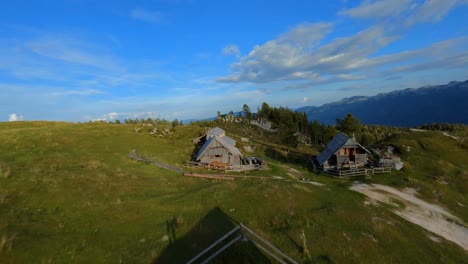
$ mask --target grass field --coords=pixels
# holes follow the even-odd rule
[[[311,150],[304,149],[292,150],[283,156],[281,150],[260,141],[253,142],[257,147],[255,155],[267,160],[270,170],[252,173],[259,176],[281,176],[291,181],[248,179],[223,181],[189,178],[173,172],[129,159],[127,155],[134,148],[141,155],[182,168],[194,149],[190,139],[198,136],[202,128],[194,126],[176,127],[174,133],[162,138],[151,136],[143,127],[140,133],[134,131],[135,125],[124,125],[97,123],[16,122],[0,124],[0,263],[184,263],[233,226],[233,221],[243,223],[266,238],[293,258],[303,263],[466,263],[468,254],[458,246],[443,239],[438,243],[428,238],[427,231],[396,216],[385,206],[364,205],[364,195],[349,190],[351,182],[315,175],[297,162],[301,158],[287,157],[296,151],[298,157]],[[448,137],[431,132],[400,134],[389,140],[400,149],[411,147],[411,152],[403,152],[406,168],[402,171],[367,180],[399,187],[409,186],[419,189],[424,198],[444,205],[467,223],[468,211],[459,204],[468,206],[468,200],[465,195],[467,188],[467,150]],[[216,259],[215,263],[267,263],[272,261],[251,245],[240,243]],[[326,185],[322,187],[294,181],[295,174]],[[244,135],[231,135],[236,138]]]

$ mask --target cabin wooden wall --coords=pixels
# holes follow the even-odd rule
[[[240,156],[237,156],[229,154],[229,161],[230,159],[229,164],[232,165],[241,165],[241,161]]]
[[[358,164],[365,164],[367,161],[367,154],[356,154],[355,157],[355,163]]]
[[[228,152],[228,150],[223,147],[219,142],[215,141],[213,141],[208,147],[205,151],[203,155],[200,159],[200,162],[205,163],[210,163],[216,161],[232,165],[241,165],[240,157],[238,156],[234,156]]]

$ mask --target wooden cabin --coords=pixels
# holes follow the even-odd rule
[[[241,165],[243,156],[241,152],[235,147],[236,141],[230,137],[226,136],[224,130],[217,127],[210,130],[206,133],[206,140],[204,144],[199,151],[195,161],[206,164],[219,163],[232,166],[235,165]]]
[[[369,151],[357,142],[354,137],[354,135],[352,139],[345,134],[340,132],[328,143],[326,148],[320,155],[315,158],[315,164],[324,170],[332,169],[355,168],[363,167],[367,164]]]

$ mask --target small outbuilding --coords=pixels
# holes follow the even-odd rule
[[[325,150],[321,154],[316,157],[314,161],[315,165],[325,170],[332,169],[353,168],[357,168],[365,166],[367,164],[370,151],[358,143],[354,137],[350,138],[345,134],[340,132],[328,143]]]
[[[232,166],[237,165],[242,165],[242,161],[243,157],[242,153],[235,146],[237,142],[233,139],[225,135],[225,131],[218,127],[209,130],[206,134],[206,140],[205,142],[197,154],[196,161],[202,163],[206,164],[210,164],[215,163],[228,165]]]

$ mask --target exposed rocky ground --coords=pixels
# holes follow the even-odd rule
[[[355,184],[350,189],[361,193],[365,195],[370,199],[366,203],[377,205],[379,202],[389,204],[396,208],[392,211],[406,220],[418,225],[431,232],[457,244],[468,251],[468,230],[465,223],[460,219],[449,212],[444,208],[438,205],[428,203],[416,197],[417,191],[413,189],[409,188],[402,191],[396,189],[388,186],[377,184],[367,185],[369,184]],[[403,208],[399,204],[393,201],[403,202],[404,206]],[[438,237],[430,236],[432,240],[437,241]]]

